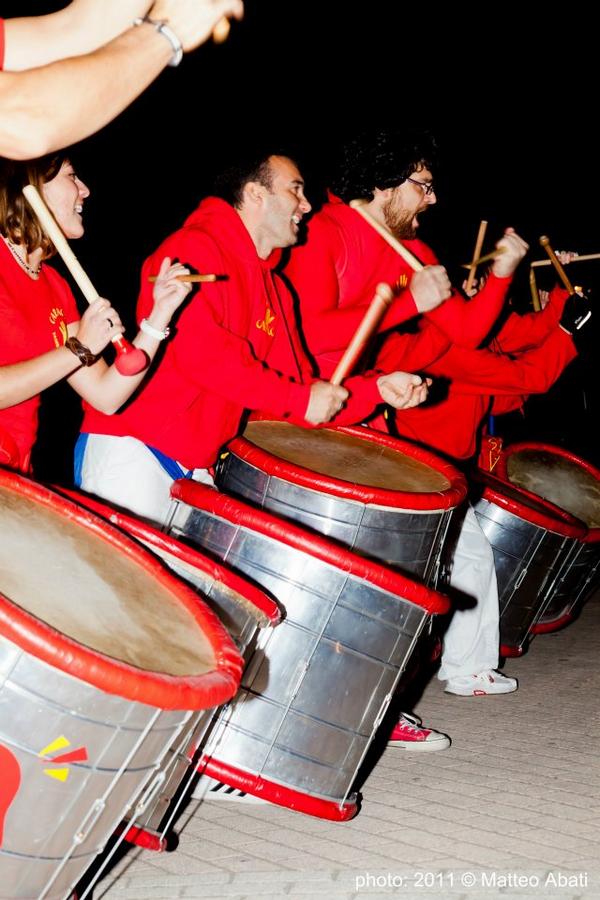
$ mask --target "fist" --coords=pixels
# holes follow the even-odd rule
[[[420,404],[427,398],[428,388],[431,384],[431,378],[423,379],[418,375],[397,371],[380,377],[377,382],[381,398],[387,404],[398,410],[411,408]]]
[[[516,269],[519,263],[527,253],[529,246],[521,237],[517,235],[513,228],[507,228],[503,236],[496,244],[496,249],[502,251],[495,260],[491,271],[498,277],[511,277]]]
[[[413,274],[410,284],[410,289],[416,305],[419,312],[424,313],[436,308],[451,295],[452,289],[450,281],[444,267],[440,265],[430,265]]]
[[[330,384],[329,382],[317,381],[312,384],[308,407],[304,417],[306,421],[313,425],[323,424],[331,420],[342,408],[348,396],[348,391],[343,387]]]

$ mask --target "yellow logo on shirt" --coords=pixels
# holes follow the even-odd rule
[[[49,320],[50,324],[55,325],[58,321],[58,335],[56,330],[52,330],[52,337],[56,348],[63,346],[68,338],[68,331],[64,319],[64,312],[62,308],[55,307],[50,311]]]
[[[408,282],[408,278],[406,274],[402,274],[393,284],[393,290],[396,295],[403,289],[407,287]]]
[[[268,336],[273,337],[274,333],[273,324],[275,320],[275,317],[269,305],[267,304],[265,312],[265,316],[263,320],[257,320],[256,326],[259,330],[263,330]]]

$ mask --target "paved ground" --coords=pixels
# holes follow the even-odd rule
[[[334,824],[274,807],[193,801],[179,825],[180,841],[177,851],[158,855],[133,848],[94,890],[94,900],[173,900],[177,898],[330,898],[365,900],[391,895],[409,900],[428,897],[476,900],[516,896],[520,898],[600,898],[600,711],[600,596],[595,596],[578,621],[559,634],[538,637],[524,658],[507,662],[506,672],[520,678],[520,690],[512,696],[489,698],[456,698],[445,695],[436,679],[428,685],[415,710],[428,722],[453,735],[453,747],[445,752],[419,754],[387,749],[364,785],[362,812],[350,823]]]

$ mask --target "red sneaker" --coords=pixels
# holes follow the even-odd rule
[[[435,730],[422,727],[421,720],[408,714],[402,714],[391,734],[388,742],[389,746],[398,747],[410,751],[416,751],[427,752],[447,749],[452,744],[449,737]]]

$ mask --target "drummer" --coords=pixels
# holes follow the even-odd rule
[[[418,334],[398,334],[396,349],[410,350],[419,370],[446,352],[453,343],[474,348],[482,341],[501,311],[514,271],[528,246],[509,228],[497,245],[503,252],[497,257],[484,289],[468,303],[456,292],[440,306],[441,277],[446,276],[429,247],[416,238],[421,217],[436,201],[432,172],[435,162],[435,144],[429,135],[404,131],[384,131],[360,138],[345,147],[329,200],[309,223],[307,244],[293,250],[286,272],[298,297],[302,325],[309,349],[317,361],[321,374],[331,371],[362,316],[376,280],[382,277],[406,287],[396,303],[407,304],[407,295],[415,300],[415,313],[423,311],[426,324]],[[477,607],[494,610],[496,637],[480,629],[473,636],[458,619],[449,631],[457,630],[461,645],[472,652],[466,654],[464,676],[471,694],[509,693],[517,689],[517,681],[498,672],[498,603],[492,552],[473,515],[468,513],[469,533],[473,522],[480,538],[480,567],[471,566],[470,547],[465,550],[466,562],[461,555],[463,545],[457,547],[451,584],[458,589],[477,596]],[[392,732],[390,744],[407,749],[444,749],[443,736],[428,729],[416,730],[410,718],[402,716]],[[347,205],[351,199],[364,199],[370,214],[427,265],[414,275],[404,261],[361,216]],[[464,682],[447,680],[446,691],[464,694]],[[384,318],[382,326],[384,339],[394,322]]]
[[[0,311],[2,319],[2,336],[0,340],[0,460],[26,472],[30,466],[30,454],[36,438],[40,393],[65,377],[79,395],[109,414],[119,408],[139,385],[145,374],[122,376],[113,365],[109,367],[100,356],[113,337],[119,337],[124,331],[118,314],[106,299],[98,299],[80,316],[73,296],[66,282],[46,261],[54,254],[54,248],[43,232],[22,193],[22,187],[29,183],[37,187],[67,238],[77,238],[83,235],[83,209],[90,192],[78,176],[67,156],[59,155],[25,163],[0,159]],[[179,265],[171,266],[166,258],[160,266],[160,275],[148,306],[148,328],[139,332],[134,342],[152,360],[160,343],[147,329],[154,331],[166,328],[174,311],[189,293],[189,286],[177,280],[177,276],[188,271]]]
[[[221,447],[239,432],[245,410],[260,410],[310,426],[332,421],[340,424],[359,421],[384,402],[399,408],[417,404],[425,398],[427,389],[420,377],[399,372],[381,377],[374,373],[346,380],[344,388],[314,378],[295,324],[292,299],[282,279],[274,271],[280,260],[282,248],[296,244],[302,220],[311,208],[304,192],[304,181],[296,164],[289,156],[260,152],[254,159],[245,159],[222,175],[216,196],[204,199],[179,230],[165,241],[143,266],[137,316],[147,316],[151,294],[150,277],[157,273],[164,254],[172,254],[197,272],[216,276],[216,281],[203,283],[180,317],[176,333],[168,342],[156,373],[126,410],[111,418],[88,408],[76,450],[76,482],[85,489],[161,524],[169,513],[172,480],[186,476],[212,483],[211,471]],[[168,340],[169,330],[152,329],[157,340]]]

